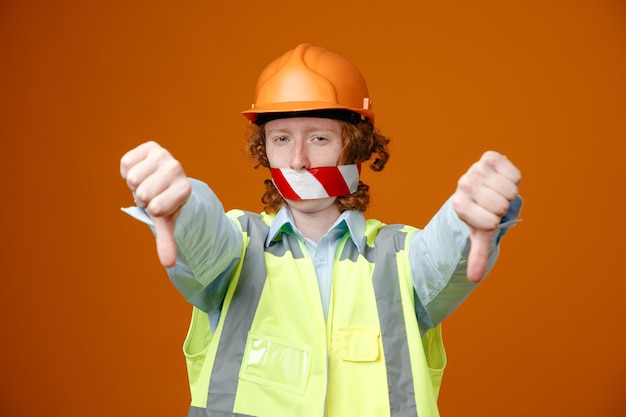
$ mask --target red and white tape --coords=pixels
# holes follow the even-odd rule
[[[361,165],[359,164],[348,165],[311,168],[307,170],[297,170],[286,168],[272,168],[271,173],[273,181],[281,194],[285,199],[294,200],[298,200],[315,199],[348,195],[354,193],[358,188]]]

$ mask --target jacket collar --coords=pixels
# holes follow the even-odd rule
[[[355,210],[345,210],[338,218],[325,235],[332,234],[339,237],[344,236],[347,231],[350,238],[361,254],[364,253],[366,239],[364,234],[366,225],[366,220],[362,212]],[[267,238],[265,243],[266,247],[273,241],[281,239],[280,235],[285,232],[298,236],[302,236],[295,225],[295,221],[291,212],[287,206],[283,206],[277,213],[270,226]],[[342,231],[345,233],[336,233]]]

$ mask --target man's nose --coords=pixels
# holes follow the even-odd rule
[[[294,145],[290,157],[290,168],[296,170],[305,170],[310,168],[310,162],[308,158],[305,142],[304,144],[303,141],[297,141]]]

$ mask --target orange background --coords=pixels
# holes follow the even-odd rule
[[[622,1],[352,1],[322,0],[310,3],[275,1],[29,1],[0,1],[0,132],[2,143],[2,289],[0,293],[0,416],[185,416],[189,398],[181,346],[191,310],[172,287],[158,263],[150,231],[118,210],[133,201],[118,173],[119,156],[144,140],[157,139],[182,161],[188,175],[208,181],[227,207],[259,210],[264,172],[254,170],[242,151],[246,121],[238,113],[250,105],[256,77],[268,62],[303,41],[323,46],[352,60],[368,79],[380,129],[394,139],[390,164],[381,174],[364,173],[374,192],[370,217],[422,226],[453,191],[457,179],[486,148],[507,154],[523,171],[524,221],[506,236],[501,259],[488,281],[445,323],[444,334],[450,359],[440,401],[442,416],[626,416],[625,266],[626,6]]]

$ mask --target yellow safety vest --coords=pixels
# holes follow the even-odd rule
[[[325,321],[315,270],[304,244],[288,233],[283,233],[265,248],[265,241],[273,215],[233,211],[227,214],[239,221],[244,239],[242,256],[229,284],[216,330],[212,334],[206,313],[194,307],[189,331],[184,346],[192,398],[189,417],[212,416],[303,417],[342,416],[438,417],[437,398],[446,359],[439,325],[421,338],[415,312],[413,286],[407,252],[410,235],[416,230],[406,226],[386,226],[375,220],[368,220],[365,233],[367,240],[365,253],[361,254],[346,233],[340,243],[335,259],[328,317]]]

